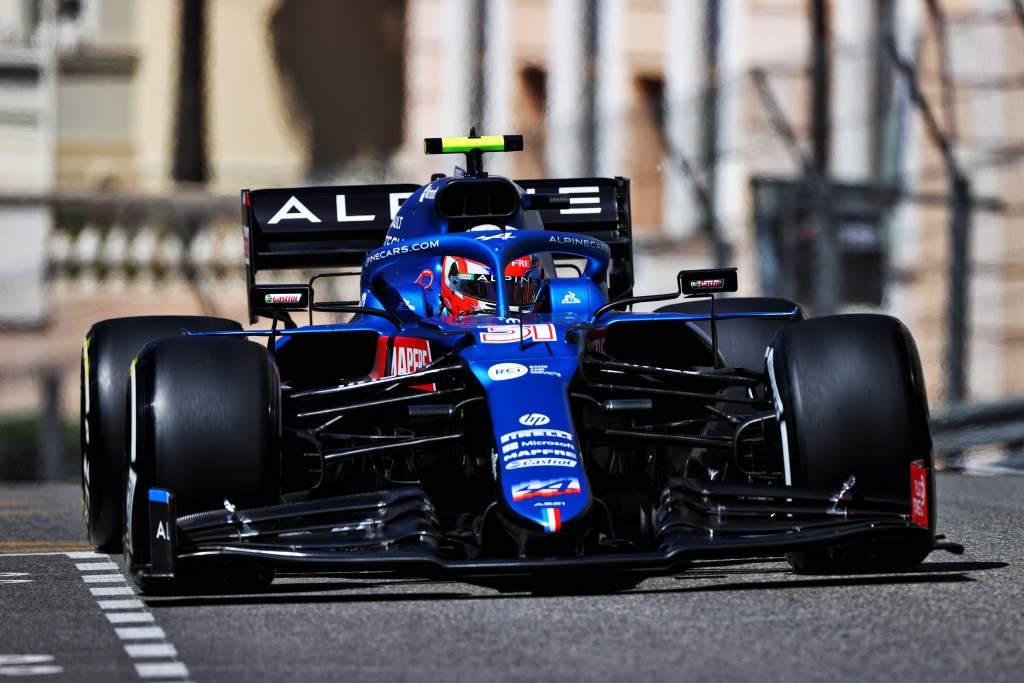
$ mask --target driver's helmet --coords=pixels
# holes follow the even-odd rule
[[[492,274],[490,267],[476,261],[462,257],[446,256],[443,263],[443,279],[441,291],[442,302],[450,314],[460,315],[472,311],[486,311],[495,309],[497,287],[501,285]],[[507,298],[509,306],[524,307],[533,303],[540,284],[541,275],[540,260],[533,256],[525,256],[507,263],[503,277],[507,287]],[[498,230],[497,226],[480,226],[472,231]]]

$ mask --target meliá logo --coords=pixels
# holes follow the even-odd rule
[[[521,416],[519,419],[520,424],[527,426],[542,426],[547,424],[550,422],[550,418],[544,414],[536,413],[529,413]]]
[[[527,374],[528,368],[521,363],[499,363],[491,366],[487,372],[489,378],[493,381],[503,381],[517,378]]]

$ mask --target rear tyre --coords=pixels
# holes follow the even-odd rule
[[[280,381],[275,363],[265,347],[236,337],[190,337],[164,340],[150,344],[141,353],[129,378],[131,409],[127,424],[132,437],[126,473],[126,554],[129,567],[145,590],[149,587],[139,573],[150,560],[148,492],[151,487],[172,491],[178,516],[225,508],[225,499],[239,509],[276,505],[280,498]],[[239,569],[238,576],[269,575],[256,569]]]
[[[151,316],[112,319],[99,322],[91,327],[85,338],[81,360],[80,425],[82,458],[81,467],[84,517],[90,542],[101,552],[120,552],[122,539],[123,475],[126,444],[125,429],[125,407],[128,370],[137,353],[150,341],[181,335],[181,330],[200,331],[241,330],[237,322],[219,318],[195,316]]]
[[[788,559],[795,570],[808,572],[885,571],[905,569],[920,563],[931,550],[934,531],[934,486],[932,480],[932,448],[924,383],[916,347],[908,330],[894,317],[867,314],[830,316],[803,321],[778,333],[768,354],[768,369],[779,409],[790,482],[793,486],[836,494],[851,475],[856,478],[853,497],[904,505],[909,512],[911,496],[910,463],[921,459],[928,472],[929,536],[915,535],[916,540],[881,540],[789,554]]]

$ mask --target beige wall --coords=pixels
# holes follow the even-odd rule
[[[61,186],[73,187],[110,184],[150,191],[165,191],[170,185],[177,70],[179,5],[169,1],[97,0],[90,40],[96,48],[133,53],[137,63],[130,79],[105,76],[63,79],[57,100],[60,131],[56,165]],[[308,160],[305,132],[290,111],[273,59],[268,24],[279,0],[213,0],[208,3],[207,133],[211,189],[232,194],[240,188],[302,183]],[[741,20],[737,50],[729,68],[721,71],[721,102],[738,110],[738,134],[722,142],[733,180],[724,218],[735,242],[745,288],[755,281],[756,267],[746,181],[755,174],[796,175],[799,166],[769,123],[745,73],[753,66],[768,68],[774,91],[798,136],[807,136],[809,90],[805,70],[809,50],[805,0],[725,0]],[[984,194],[1010,202],[1017,210],[998,219],[979,217],[974,257],[983,267],[975,298],[974,380],[980,396],[1024,391],[1024,324],[1019,303],[1024,297],[1024,213],[1021,207],[1024,165],[1018,163],[972,169]],[[655,238],[663,219],[664,144],[646,98],[642,78],[655,82],[665,74],[667,0],[624,0],[625,103],[621,119],[622,173],[633,178],[635,228],[642,239]],[[405,142],[392,164],[393,180],[422,182],[431,171],[450,171],[456,157],[423,157],[422,137],[463,132],[444,128],[447,0],[408,0],[405,31],[406,59]],[[919,341],[932,394],[941,397],[944,368],[948,214],[943,206],[919,207],[905,213],[912,226],[897,226],[894,237],[911,256],[900,261],[890,310],[904,318]],[[549,0],[508,0],[509,131],[527,133],[527,153],[510,155],[509,174],[521,177],[547,174],[542,135],[545,112],[523,75],[527,68],[546,73],[553,36]],[[1024,89],[999,93],[961,87],[958,112],[964,158],[971,163],[984,158],[1001,135],[1004,143],[1023,145]],[[1019,30],[1005,25],[1002,52],[993,52],[995,40],[982,34],[954,46],[954,65],[961,80],[1024,72]],[[48,164],[37,136],[24,129],[5,125],[0,130],[0,160],[16,158],[30,161],[0,164],[0,183],[5,189],[36,187]],[[920,191],[945,193],[941,161],[914,113],[909,148]],[[920,48],[925,92],[933,103],[941,102],[934,48],[925,19],[925,39]],[[946,2],[947,14],[976,13],[993,5],[981,0]],[[9,88],[2,94],[16,107],[22,94]],[[1001,132],[992,130],[992,118],[1006,122]],[[836,114],[836,125],[859,125]],[[675,204],[694,201],[689,192]],[[952,32],[969,31],[954,23]]]
[[[93,75],[64,77],[59,81],[57,115],[59,124],[57,159],[57,182],[59,187],[130,187],[135,184],[134,163],[135,151],[133,147],[134,110],[133,83],[129,75]]]
[[[135,154],[135,186],[141,190],[158,191],[168,188],[171,168],[170,144],[172,140],[174,115],[177,43],[175,39],[179,29],[179,14],[176,3],[164,2],[143,2],[136,5],[136,26],[138,63],[135,80],[132,134]]]
[[[207,4],[209,25],[207,76],[207,128],[209,163],[213,190],[235,192],[241,188],[301,183],[308,159],[303,143],[303,132],[287,110],[284,90],[273,65],[268,24],[277,0],[219,0]]]

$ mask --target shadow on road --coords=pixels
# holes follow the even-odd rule
[[[608,576],[602,581],[589,580],[578,585],[564,581],[554,588],[509,576],[504,583],[493,581],[473,583],[498,590],[498,594],[463,591],[422,591],[418,586],[467,585],[452,581],[421,579],[397,579],[386,577],[361,575],[359,580],[345,580],[334,574],[287,575],[293,581],[272,584],[264,592],[226,595],[189,595],[150,597],[145,600],[152,609],[228,605],[310,604],[510,599],[584,595],[703,593],[708,592],[781,590],[866,586],[963,583],[977,580],[966,573],[1000,569],[1009,566],[1006,562],[955,561],[925,563],[911,570],[897,574],[852,574],[820,576],[800,575],[787,568],[765,568],[762,561],[741,560],[703,563],[675,577],[677,581],[705,581],[718,578],[733,579],[743,576],[779,575],[779,578],[657,588],[634,588],[643,578],[631,577],[627,582],[621,577]],[[385,588],[392,592],[377,592]]]

